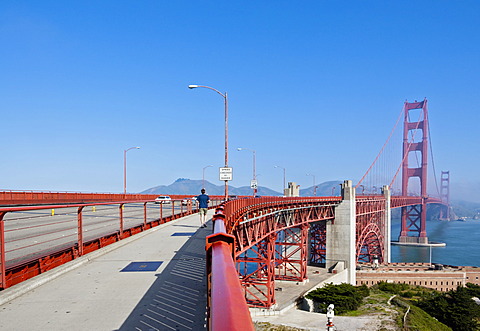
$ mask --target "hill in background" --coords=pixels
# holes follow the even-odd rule
[[[202,187],[202,180],[192,180],[184,178],[180,178],[170,185],[163,185],[150,188],[140,193],[143,194],[164,194],[193,195],[199,195]],[[222,196],[224,193],[224,185],[217,185],[213,184],[208,181],[205,181],[205,188],[208,195],[218,195]],[[245,196],[252,195],[252,189],[247,186],[237,188],[229,185],[229,195],[234,195]],[[282,195],[282,193],[260,186],[257,194],[261,196],[277,196]]]
[[[198,195],[202,187],[202,180],[193,180],[184,178],[180,178],[170,185],[162,185],[150,188],[140,193],[143,194],[160,194],[194,195]],[[340,195],[340,189],[339,185],[342,181],[329,181],[317,185],[316,194],[318,196],[327,196],[336,195]],[[217,185],[213,184],[208,181],[205,181],[205,189],[209,195],[224,195],[224,185]],[[247,196],[252,195],[252,189],[247,186],[237,188],[233,186],[229,186],[229,195]],[[257,194],[261,196],[283,196],[282,192],[275,191],[263,186],[259,186]],[[300,196],[313,196],[314,190],[313,186],[308,188],[300,190]]]

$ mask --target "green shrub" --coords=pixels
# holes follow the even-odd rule
[[[480,298],[480,285],[478,285],[471,283],[467,283],[466,286],[468,290],[468,293],[473,297],[475,297]]]
[[[410,310],[408,316],[407,314],[406,326],[408,330],[429,331],[433,330],[438,331],[447,331],[451,330],[451,328],[442,323],[438,321],[434,318],[421,309],[414,306],[410,306]]]
[[[370,291],[368,287],[364,284],[360,286],[356,286],[356,288],[359,294],[364,298],[369,296],[370,295]]]
[[[480,330],[480,326],[478,322],[480,318],[480,307],[473,301],[469,288],[458,287],[456,291],[453,290],[446,293],[432,293],[425,295],[418,301],[417,305],[422,309],[443,323],[455,330]]]
[[[384,281],[377,283],[378,288],[382,291],[387,292],[394,294],[398,294],[402,291],[406,290],[410,287],[406,284],[396,283],[388,283]]]
[[[416,292],[412,291],[409,290],[409,291],[404,292],[400,294],[403,297],[407,298],[411,298],[415,296]]]
[[[322,288],[313,291],[306,295],[306,298],[310,299],[317,303],[321,311],[325,312],[329,304],[334,304],[336,314],[341,314],[351,310],[355,310],[361,305],[363,298],[369,295],[369,289],[365,285],[359,286],[355,286],[343,283],[339,285],[327,284]]]

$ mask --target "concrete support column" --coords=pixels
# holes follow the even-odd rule
[[[391,261],[391,204],[391,192],[388,185],[382,186],[382,191],[385,198],[385,214],[384,227],[385,225],[384,234],[384,263],[390,263]]]
[[[352,180],[346,180],[342,185],[342,201],[339,206],[335,208],[335,218],[333,222],[327,222],[326,229],[326,267],[334,272],[339,272],[346,268],[348,271],[348,282],[353,285],[356,285],[356,206],[355,189],[352,185]]]

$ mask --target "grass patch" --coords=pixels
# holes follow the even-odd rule
[[[365,315],[366,313],[365,311],[361,310],[353,310],[355,311],[351,311],[347,312],[341,316],[349,316],[353,317]]]
[[[305,329],[285,326],[283,325],[276,325],[266,322],[256,322],[254,325],[256,331],[308,331]]]
[[[451,328],[438,321],[434,318],[421,309],[415,306],[410,305],[411,308],[409,313],[407,316],[407,320],[406,325],[408,328],[408,330],[417,331],[428,331],[432,330],[441,331],[451,331]]]
[[[369,289],[369,295],[363,299],[358,309],[346,311],[337,315],[354,317],[358,316],[367,315],[377,316],[380,318],[387,319],[382,321],[382,329],[389,324],[387,328],[392,327],[400,329],[420,331],[447,331],[452,329],[440,322],[418,307],[413,304],[424,295],[435,290],[423,288],[418,286],[413,286],[402,284],[399,286],[391,286],[391,284],[383,284],[384,289],[388,289],[388,292],[382,291],[378,286],[374,286]],[[405,313],[410,305],[410,310],[407,317],[405,329],[403,323]],[[388,303],[394,292],[397,295]]]

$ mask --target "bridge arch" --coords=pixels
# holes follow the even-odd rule
[[[379,263],[384,261],[384,237],[380,228],[377,223],[369,223],[363,230],[359,238],[357,238],[356,255],[356,262],[360,262],[369,263],[373,262],[373,259],[378,258]]]

